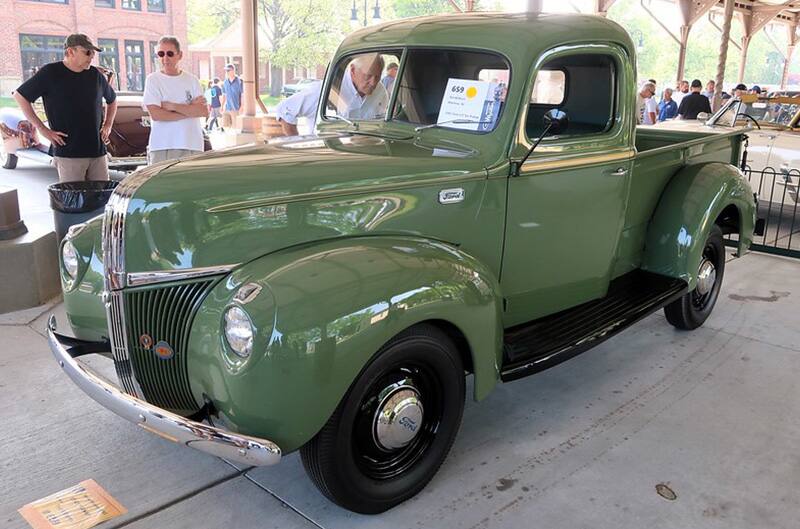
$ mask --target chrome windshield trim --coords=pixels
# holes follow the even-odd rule
[[[59,364],[74,383],[90,397],[106,408],[127,420],[148,431],[165,439],[244,465],[266,466],[278,463],[281,458],[281,448],[272,441],[236,433],[201,422],[194,421],[152,405],[142,400],[127,394],[72,356],[68,345],[61,342],[60,336],[55,333],[56,327],[55,317],[51,315],[48,322],[48,341],[52,352]]]
[[[215,275],[227,274],[232,270],[240,265],[238,264],[222,265],[218,266],[153,272],[140,272],[127,274],[127,279],[126,284],[132,287],[166,282],[177,281]]]

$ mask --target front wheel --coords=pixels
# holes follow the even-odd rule
[[[702,325],[709,316],[718,298],[724,274],[725,260],[724,244],[720,227],[715,225],[712,229],[706,241],[698,271],[696,288],[679,299],[666,306],[664,310],[668,322],[677,328],[685,330],[692,330]]]
[[[414,496],[430,481],[448,454],[459,428],[463,411],[465,391],[465,377],[460,355],[450,338],[434,326],[422,324],[408,329],[387,343],[355,381],[331,417],[319,433],[300,450],[305,470],[318,489],[332,501],[347,509],[364,514],[380,513]]]

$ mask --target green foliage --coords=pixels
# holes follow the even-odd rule
[[[451,4],[446,0],[394,0],[392,3],[394,14],[396,18],[405,18],[418,16],[438,14],[442,13],[453,12]]]
[[[231,24],[239,18],[239,2],[228,0],[217,1],[211,0],[187,0],[188,37],[190,45],[216,36]]]
[[[658,80],[659,92],[663,87],[674,86],[677,74],[679,46],[667,32],[641,8],[638,0],[618,0],[609,11],[609,18],[621,24],[631,35],[635,45],[641,40],[643,48],[638,54],[638,77],[640,81],[651,78]],[[721,33],[703,17],[692,28],[688,42],[684,78],[690,81],[696,77],[704,83],[716,77],[720,47]],[[756,84],[779,84],[783,70],[782,57],[770,41],[763,29],[754,36],[750,43],[744,81],[749,86]],[[729,43],[725,71],[725,87],[736,84],[742,53],[733,43]],[[731,39],[737,44],[741,45],[742,27],[738,18],[734,18],[731,28]],[[677,6],[672,6],[675,16],[669,20],[662,20],[675,35],[679,35]],[[786,47],[785,32],[781,31],[771,37],[774,42],[783,51]],[[722,17],[718,17],[720,27]]]

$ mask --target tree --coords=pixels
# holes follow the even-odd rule
[[[207,0],[187,0],[188,38],[190,45],[217,35],[240,17],[240,3],[234,0],[218,2]]]
[[[348,28],[349,9],[343,0],[258,0],[258,20],[260,28],[267,37],[267,58],[270,64],[272,82],[270,88],[270,95],[275,96],[279,95],[282,85],[281,68],[289,66],[300,66],[311,67],[328,62]]]

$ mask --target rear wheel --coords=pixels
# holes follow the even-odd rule
[[[666,306],[664,310],[668,322],[677,328],[687,330],[692,330],[702,325],[710,314],[718,298],[724,274],[725,260],[724,244],[719,226],[714,225],[705,243],[701,260],[698,270],[696,288],[679,299]]]
[[[380,513],[414,496],[428,483],[443,462],[453,443],[461,421],[465,391],[465,378],[461,360],[454,344],[444,333],[432,326],[424,324],[409,328],[385,345],[354,383],[322,430],[301,449],[302,462],[309,476],[322,493],[332,501],[347,509],[364,514]]]

